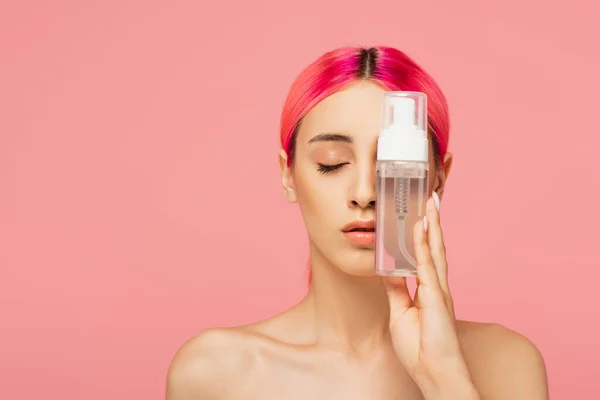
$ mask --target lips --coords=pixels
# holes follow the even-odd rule
[[[360,221],[358,220],[348,224],[342,228],[343,233],[344,232],[374,232],[375,230],[375,224],[374,220]]]
[[[367,248],[371,248],[374,244],[375,238],[375,224],[373,220],[367,221],[355,221],[345,226],[342,230],[345,237],[353,243],[362,247],[367,245]]]

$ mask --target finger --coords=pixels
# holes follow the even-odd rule
[[[413,298],[413,304],[418,308],[420,308],[419,295],[419,287],[420,283],[418,277],[416,279],[416,287],[415,292]]]
[[[427,234],[430,251],[433,262],[441,288],[448,301],[451,301],[450,291],[448,281],[448,270],[446,254],[446,250],[441,229],[440,216],[435,199],[432,199],[427,202],[427,209],[426,209],[428,225]],[[433,196],[436,196],[435,191]]]
[[[401,317],[412,305],[412,302],[405,277],[383,277],[383,281],[387,292],[390,308],[390,323]]]
[[[419,303],[423,306],[427,306],[423,291],[426,291],[427,297],[437,301],[442,301],[445,306],[445,301],[443,293],[441,289],[427,240],[427,235],[424,230],[423,219],[415,225],[414,236],[415,250],[417,261],[417,276],[419,280]]]

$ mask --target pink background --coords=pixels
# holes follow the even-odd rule
[[[435,76],[449,98],[453,120],[452,144],[455,163],[442,209],[451,266],[451,282],[460,318],[499,322],[529,336],[545,354],[553,399],[593,399],[600,390],[598,233],[600,185],[597,157],[600,137],[597,127],[600,59],[598,50],[600,2],[592,1],[494,1],[379,2],[310,0],[298,2],[71,1],[3,2],[0,12],[0,399],[164,399],[165,374],[172,356],[184,340],[206,327],[245,323],[277,313],[301,298],[305,290],[306,238],[298,209],[284,201],[277,169],[279,111],[291,81],[304,65],[325,51],[341,45],[386,44],[405,50]]]

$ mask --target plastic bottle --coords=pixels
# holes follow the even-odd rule
[[[427,96],[420,92],[386,92],[384,96],[380,135],[378,140],[377,157],[376,205],[375,271],[378,275],[395,276],[416,276],[416,259],[413,234],[415,224],[424,217],[428,191],[428,159],[427,118]]]

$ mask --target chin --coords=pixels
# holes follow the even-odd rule
[[[361,249],[359,250],[349,251],[356,254],[349,254],[345,257],[336,257],[340,261],[335,263],[338,268],[345,273],[352,276],[369,277],[376,276],[375,270],[374,251],[370,250]]]
[[[357,277],[372,277],[376,276],[373,266],[368,268],[358,268],[350,269],[346,268],[342,271],[349,275]]]

